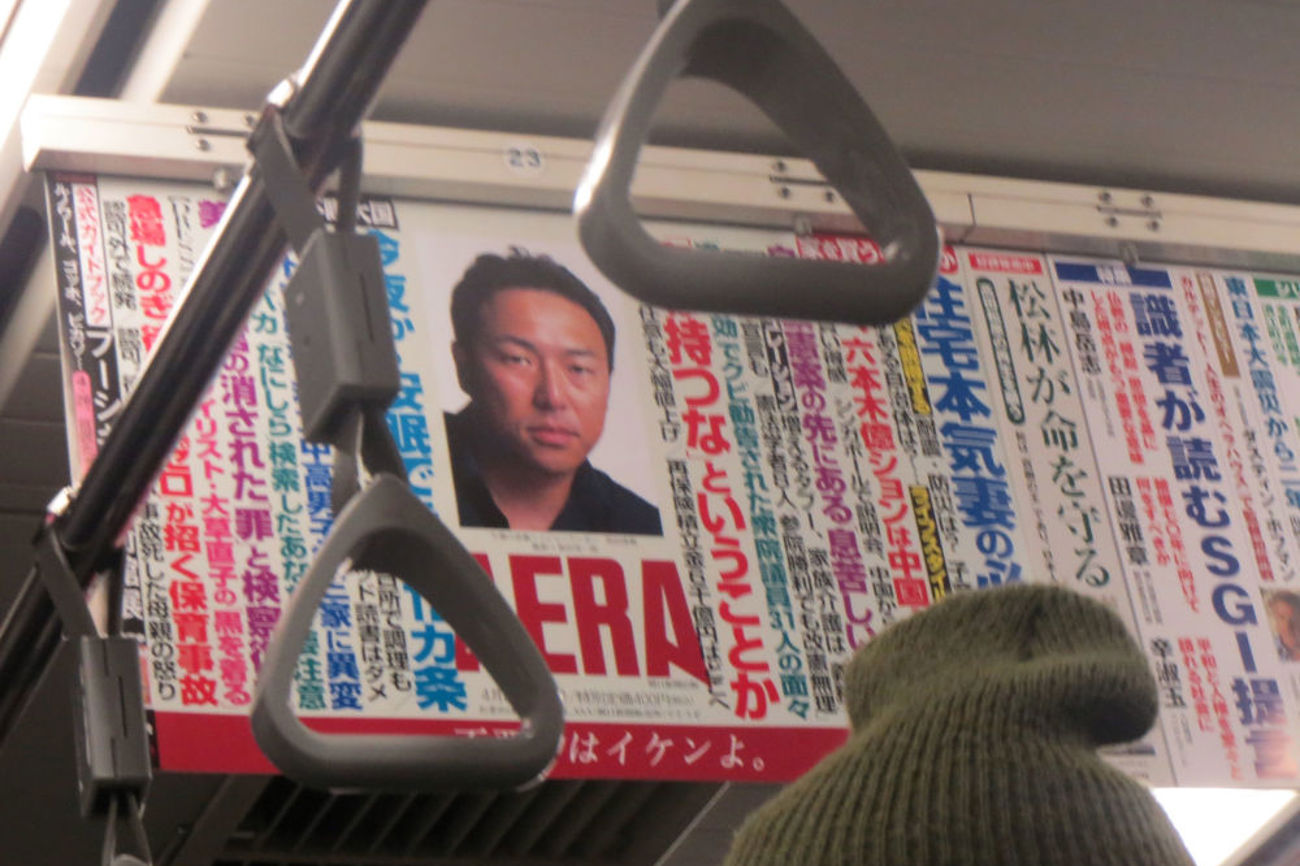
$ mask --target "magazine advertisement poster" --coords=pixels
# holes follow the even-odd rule
[[[1118,767],[1158,783],[1294,786],[1300,654],[1300,448],[1294,402],[1300,377],[1300,284],[1281,276],[1093,261],[1026,251],[947,247],[935,286],[910,317],[872,328],[652,308],[619,291],[586,259],[567,214],[365,197],[357,221],[378,241],[402,385],[386,419],[413,491],[456,534],[518,616],[558,681],[567,717],[556,777],[782,781],[795,778],[846,738],[842,672],[853,652],[891,624],[953,594],[1020,581],[1054,581],[1099,599],[1119,612],[1148,656],[1161,693],[1161,721],[1145,740],[1109,753]],[[331,449],[303,438],[282,296],[296,263],[287,258],[271,280],[133,521],[124,562],[123,628],[139,639],[158,766],[175,771],[274,772],[253,741],[248,720],[257,675],[274,629],[333,521]],[[55,174],[47,182],[72,467],[82,473],[117,416],[226,205],[209,187],[147,180]],[[518,722],[490,676],[428,603],[393,574],[351,573],[327,590],[296,666],[293,703],[310,726],[329,731],[508,736]],[[649,226],[662,244],[871,263],[881,252],[864,238],[663,222]]]

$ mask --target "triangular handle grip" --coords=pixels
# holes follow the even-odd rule
[[[316,557],[298,585],[273,634],[260,673],[252,715],[253,734],[262,750],[284,774],[307,785],[331,789],[414,789],[513,788],[538,780],[556,757],[563,728],[563,711],[554,680],[527,632],[472,556],[400,479],[382,473],[343,509]],[[522,720],[521,730],[511,738],[467,738],[444,736],[322,734],[305,726],[292,710],[291,693],[297,660],[322,597],[336,574],[343,568],[370,569],[395,576],[419,591],[476,655]]]
[[[932,211],[909,169],[862,98],[814,38],[778,0],[679,0],[669,11],[608,107],[574,203],[580,236],[589,257],[612,282],[642,301],[671,308],[869,324],[890,323],[907,314],[932,286],[939,262],[940,240]],[[763,110],[814,163],[845,200],[884,254],[881,265],[864,265],[663,247],[643,229],[630,204],[630,183],[655,110],[672,80],[680,75],[708,78],[730,86]]]

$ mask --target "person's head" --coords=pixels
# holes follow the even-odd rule
[[[1300,659],[1300,593],[1286,590],[1268,593],[1266,605],[1270,622],[1287,657],[1291,659]]]
[[[851,727],[846,743],[752,814],[735,837],[722,866],[952,866],[956,864],[1019,866],[1194,866],[1176,831],[1146,787],[1103,761],[1096,749],[1130,742],[1146,733],[1157,719],[1159,693],[1148,660],[1122,620],[1104,603],[1055,585],[1012,584],[999,588],[958,593],[887,629],[855,653],[844,669],[844,700]]]
[[[451,314],[454,337],[453,352],[460,386],[471,399],[471,410],[482,427],[483,441],[493,447],[480,449],[480,454],[507,452],[501,456],[545,474],[570,474],[581,465],[602,434],[608,399],[614,347],[614,322],[599,298],[571,272],[551,259],[514,252],[508,257],[489,254],[478,256],[452,291]]]

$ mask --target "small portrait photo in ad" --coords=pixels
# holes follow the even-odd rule
[[[1268,621],[1280,659],[1284,661],[1300,661],[1300,592],[1289,590],[1263,590],[1262,594]]]
[[[463,527],[662,536],[663,528],[657,499],[663,463],[647,432],[652,429],[644,413],[646,367],[636,322],[636,306],[591,271],[580,276],[567,263],[576,260],[591,269],[575,243],[570,254],[564,243],[492,243],[491,238],[439,237],[436,282],[426,283],[430,317],[446,324],[446,344],[433,346],[459,524]]]

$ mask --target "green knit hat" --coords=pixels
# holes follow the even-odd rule
[[[739,831],[725,866],[1191,866],[1191,859],[1162,810],[1143,786],[1100,760],[1096,747],[1136,739],[1151,727],[1157,712],[1157,691],[1144,657],[1118,618],[1102,604],[1053,586],[1022,585],[958,595],[887,630],[856,654],[846,669],[846,702],[852,729],[848,742],[754,813]]]

